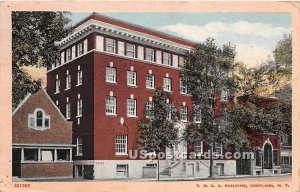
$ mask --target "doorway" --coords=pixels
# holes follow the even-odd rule
[[[19,148],[13,148],[12,153],[12,176],[22,177],[21,176],[21,149]]]
[[[273,157],[272,150],[272,146],[268,143],[266,143],[264,147],[263,163],[264,167],[262,168],[267,169],[272,169],[273,160],[272,155]]]

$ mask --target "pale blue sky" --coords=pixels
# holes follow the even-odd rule
[[[211,37],[215,39],[217,44],[220,45],[230,42],[237,47],[237,60],[242,61],[249,67],[256,66],[267,59],[268,55],[272,56],[272,51],[276,45],[276,44],[282,37],[284,33],[290,33],[291,27],[291,15],[288,13],[216,13],[218,12],[207,13],[193,12],[195,13],[157,12],[153,13],[147,12],[131,12],[117,13],[102,13],[101,14],[124,21],[164,32],[196,42],[203,42],[206,38]],[[72,12],[71,16],[72,24],[74,24],[91,14],[92,13],[80,12]]]

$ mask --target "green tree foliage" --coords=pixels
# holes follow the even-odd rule
[[[184,76],[189,90],[192,95],[193,101],[196,106],[200,106],[201,114],[201,124],[193,124],[188,125],[184,134],[188,142],[196,143],[202,140],[207,140],[217,142],[228,142],[231,136],[226,138],[226,134],[233,131],[237,132],[239,131],[230,128],[230,119],[232,111],[227,106],[225,101],[220,107],[217,107],[217,96],[221,96],[221,92],[227,93],[227,97],[231,98],[235,93],[238,88],[238,78],[233,72],[236,66],[234,61],[235,55],[235,48],[229,44],[225,45],[221,48],[216,45],[213,39],[209,39],[204,43],[198,44],[194,50],[187,55],[182,74]],[[227,122],[227,129],[222,129]]]
[[[140,134],[138,139],[138,143],[139,149],[145,150],[149,152],[158,152],[165,149],[167,147],[171,147],[176,142],[177,136],[177,130],[174,126],[175,112],[171,104],[170,97],[160,88],[156,88],[155,95],[153,99],[153,107],[150,113],[149,118],[145,118],[138,122],[138,126]],[[169,98],[169,104],[167,101]]]
[[[59,57],[59,48],[55,42],[60,40],[68,34],[70,30],[70,26],[66,27],[70,20],[65,17],[66,13],[60,12],[12,12],[12,53],[13,83],[13,107],[16,107],[20,101],[24,98],[27,93],[32,93],[41,88],[41,80],[36,81],[31,79],[31,77],[22,70],[22,66],[50,67]]]
[[[278,42],[274,50],[273,51],[275,62],[277,64],[286,67],[291,67],[292,63],[292,38],[291,34],[285,34],[282,39]]]

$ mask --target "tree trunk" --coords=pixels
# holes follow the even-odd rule
[[[159,159],[158,157],[157,169],[158,167],[157,171],[158,169],[158,178],[157,176],[159,182],[160,178],[160,175],[159,170],[160,172],[159,167]]]
[[[213,142],[211,142],[210,145],[210,161],[209,174],[209,178],[213,178]]]

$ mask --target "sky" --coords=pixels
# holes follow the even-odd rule
[[[191,13],[175,12],[157,12],[153,13],[147,12],[121,12],[123,13],[114,12],[100,13],[100,14],[124,21],[160,31],[186,39],[195,42],[203,42],[208,38],[214,38],[217,45],[221,46],[221,45],[229,43],[236,46],[237,55],[235,60],[244,62],[249,67],[254,67],[259,65],[265,61],[268,57],[272,58],[272,53],[278,41],[282,38],[285,33],[291,33],[291,15],[288,13],[230,13],[208,12],[204,13],[198,12]],[[86,12],[72,12],[70,16],[73,25],[91,14]]]

